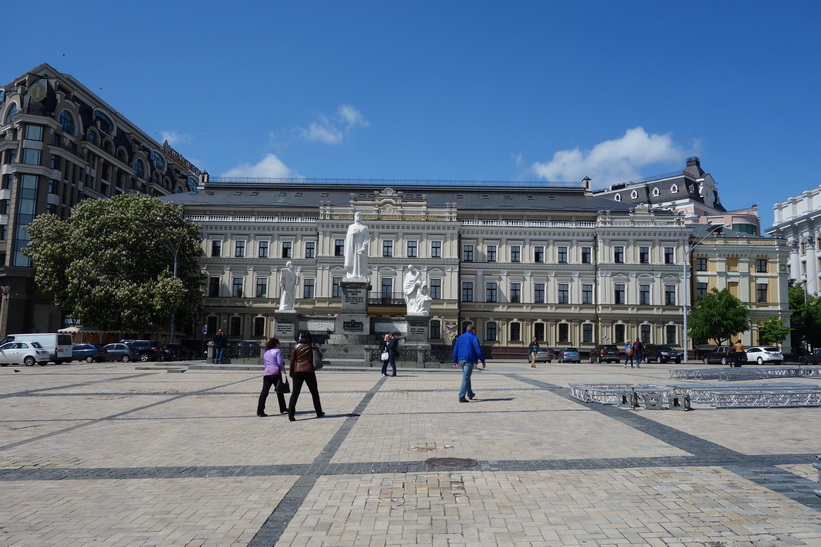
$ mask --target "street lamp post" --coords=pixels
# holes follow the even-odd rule
[[[683,350],[685,363],[689,358],[688,344],[689,346],[688,325],[689,284],[688,276],[691,260],[692,251],[708,237],[712,236],[715,228],[708,224],[705,228],[708,232],[692,242],[687,242],[686,238],[683,246],[682,281],[683,285],[682,294],[683,326]]]

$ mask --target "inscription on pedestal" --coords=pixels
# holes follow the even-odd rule
[[[343,322],[343,330],[346,332],[363,332],[364,328],[364,323],[359,321],[351,320]]]
[[[295,326],[294,321],[287,319],[277,319],[275,328],[276,336],[279,338],[287,340],[293,338],[295,334]]]

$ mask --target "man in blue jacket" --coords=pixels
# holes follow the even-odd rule
[[[456,339],[453,351],[453,363],[462,367],[463,373],[461,388],[459,394],[459,402],[466,403],[475,396],[471,386],[471,375],[474,367],[478,362],[482,362],[482,368],[486,367],[485,359],[482,352],[478,339],[475,333],[475,325],[468,325],[464,334]]]

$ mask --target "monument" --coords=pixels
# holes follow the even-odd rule
[[[368,312],[368,256],[370,245],[370,235],[368,226],[363,223],[361,212],[355,212],[354,221],[348,228],[344,244],[344,258],[345,276],[340,282],[340,289],[342,293],[342,302],[341,311],[336,320],[334,333],[330,338],[331,344],[343,345],[348,353],[359,346],[365,353],[372,341],[370,335],[371,324]]]
[[[294,269],[291,261],[287,261],[285,268],[280,273],[280,303],[276,312],[274,312],[275,328],[275,336],[280,339],[283,343],[290,343],[295,339],[298,328],[298,319],[295,307],[296,293],[298,281],[301,269],[299,268]]]

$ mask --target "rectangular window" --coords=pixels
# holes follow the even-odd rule
[[[338,298],[342,296],[341,287],[340,288],[342,278],[338,277],[334,277],[332,280],[332,298]]]
[[[510,283],[510,303],[521,303],[521,283]]]
[[[22,161],[24,164],[33,165],[40,165],[41,151],[36,149],[23,148]]]
[[[334,248],[334,256],[341,257],[339,256],[344,256],[344,239],[335,239]]]
[[[544,261],[544,247],[542,246],[536,246],[534,250],[534,262],[539,263],[543,263]]]
[[[221,255],[222,242],[220,241],[212,241],[211,246],[211,257],[220,257]]]
[[[511,255],[510,253],[511,262],[520,262],[521,260],[521,247],[517,245],[516,246],[512,246],[510,250]]]
[[[430,338],[438,340],[442,338],[441,331],[441,322],[438,320],[432,320],[430,323]]]
[[[624,247],[622,246],[616,246],[613,248],[614,254],[614,262],[617,263],[624,263]]]
[[[508,341],[515,342],[521,341],[521,323],[515,322],[509,324],[510,337]]]
[[[269,241],[260,241],[258,244],[258,258],[267,258],[269,255]]]
[[[393,257],[393,240],[383,240],[382,251],[382,257]]]
[[[43,141],[43,126],[35,125],[27,125],[25,132],[25,139],[30,140],[39,141]]]
[[[767,259],[757,259],[756,262],[756,272],[759,273],[767,273]]]
[[[676,305],[676,285],[665,285],[665,305]]]
[[[568,247],[564,246],[557,247],[557,263],[567,263],[568,259]]]
[[[431,246],[431,257],[436,258],[441,258],[442,254],[442,241],[432,241]]]
[[[648,343],[652,342],[651,337],[651,326],[644,324],[640,326],[640,340],[644,343]]]
[[[696,300],[707,294],[708,290],[708,283],[706,282],[697,282],[696,285]]]
[[[209,280],[208,297],[219,297],[220,287],[220,277],[210,277]]]
[[[462,282],[462,302],[473,302],[474,297],[473,294],[473,282]]]
[[[707,271],[707,258],[696,258],[696,271]]]
[[[614,304],[625,304],[625,284],[614,284]]]
[[[244,257],[245,255],[245,241],[239,241],[235,242],[235,257]]]
[[[645,264],[649,263],[650,254],[650,250],[648,246],[643,246],[639,248],[639,261],[641,264]]]
[[[545,303],[545,284],[541,283],[535,283],[534,286],[534,303]]]
[[[557,325],[558,329],[558,341],[561,343],[569,343],[569,325],[566,323],[561,323]]]
[[[582,344],[593,344],[593,325],[589,323],[582,324]]]
[[[762,303],[766,303],[768,300],[767,289],[768,285],[765,283],[757,283],[757,302]]]
[[[667,325],[665,329],[666,339],[666,344],[675,345],[677,342],[676,332],[677,330],[675,325]]]
[[[262,277],[256,279],[256,289],[255,293],[257,298],[267,298],[268,278]]]
[[[417,250],[418,242],[416,241],[408,241],[407,244],[407,257],[409,258],[413,258],[417,257]]]
[[[533,336],[536,337],[537,341],[545,341],[545,327],[544,323],[536,323],[534,326]]]
[[[558,304],[569,304],[569,284],[558,284]]]
[[[488,245],[486,251],[486,256],[487,262],[496,262],[497,260],[497,247],[494,245]]]
[[[639,305],[651,305],[650,294],[650,285],[644,284],[639,286]]]
[[[243,278],[233,278],[232,285],[232,297],[243,297]]]
[[[486,302],[498,302],[498,288],[496,282],[487,282],[486,285]]]
[[[229,323],[229,335],[238,337],[241,336],[241,328],[242,324],[241,321],[241,317],[231,317]]]
[[[393,278],[382,278],[381,283],[381,298],[387,302],[385,303],[389,303],[392,298],[393,286]]]
[[[582,284],[582,304],[593,304],[593,284]]]
[[[485,338],[486,341],[493,341],[497,340],[497,323],[492,321],[486,323],[485,330],[486,335]]]
[[[303,298],[308,299],[313,299],[315,294],[315,279],[304,279],[303,286]]]
[[[474,259],[474,254],[473,245],[467,244],[463,246],[463,262],[472,262]]]
[[[2,199],[4,200],[0,200],[0,214],[5,215],[9,214],[9,207],[10,203],[8,199]]]
[[[10,189],[12,185],[12,176],[11,174],[7,174],[3,176],[2,187],[4,189]]]
[[[282,244],[282,249],[281,258],[292,258],[292,242],[290,241],[283,241]]]
[[[623,344],[626,341],[625,326],[624,324],[616,324],[614,328],[614,342],[618,344],[619,343]]]
[[[592,248],[590,247],[582,247],[581,250],[581,262],[584,263],[591,263],[592,259]]]
[[[664,247],[664,260],[665,264],[675,264],[675,251],[674,247]]]
[[[431,299],[437,300],[442,298],[442,279],[431,279],[430,282],[429,295]]]
[[[265,337],[265,317],[254,317],[253,336],[256,337]]]
[[[312,241],[307,241],[309,242],[305,242],[305,258],[314,258],[315,256],[315,251],[316,243]]]

